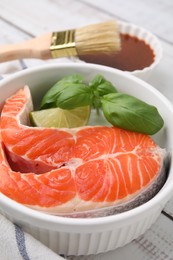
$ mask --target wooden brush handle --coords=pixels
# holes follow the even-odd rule
[[[52,33],[48,33],[48,34],[43,35],[33,39],[17,44],[15,44],[0,46],[0,62],[4,62],[17,59],[30,58],[44,59],[48,59],[51,58],[50,46],[51,42],[51,37]]]

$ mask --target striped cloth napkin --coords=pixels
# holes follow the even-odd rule
[[[61,260],[65,259],[56,254],[48,248],[34,238],[30,235],[24,232],[23,232],[21,228],[15,224],[12,223],[4,217],[5,216],[0,215],[0,259],[3,260],[57,260]]]

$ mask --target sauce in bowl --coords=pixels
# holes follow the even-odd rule
[[[149,67],[153,62],[155,58],[154,52],[150,46],[150,45],[145,42],[145,41],[138,38],[134,36],[132,36],[128,34],[120,34],[121,40],[121,51],[116,54],[108,55],[104,54],[94,55],[83,55],[79,56],[80,59],[86,62],[99,64],[104,65],[115,68],[125,71],[129,71],[140,70],[144,69],[145,67]]]

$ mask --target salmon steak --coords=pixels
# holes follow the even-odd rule
[[[165,149],[161,149],[148,135],[124,130],[116,127],[100,126],[89,126],[78,128],[69,129],[65,128],[53,128],[31,127],[29,120],[29,112],[33,110],[33,106],[32,99],[29,87],[25,86],[12,96],[7,99],[4,105],[1,113],[0,130],[0,192],[19,203],[37,210],[56,215],[63,214],[80,216],[80,212],[85,212],[91,216],[89,212],[96,212],[96,216],[112,214],[128,210],[145,202],[154,196],[162,186],[165,180],[164,160],[165,154]]]

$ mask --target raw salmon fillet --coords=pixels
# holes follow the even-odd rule
[[[90,126],[72,129],[64,129],[32,127],[29,124],[29,112],[33,109],[32,100],[29,88],[26,85],[6,101],[1,114],[1,123],[0,127],[1,131],[0,154],[0,191],[7,196],[14,200],[27,206],[54,214],[85,211],[113,206],[117,206],[132,200],[141,194],[155,183],[162,171],[164,153],[150,137],[143,134],[127,131],[116,127],[98,126]]]

